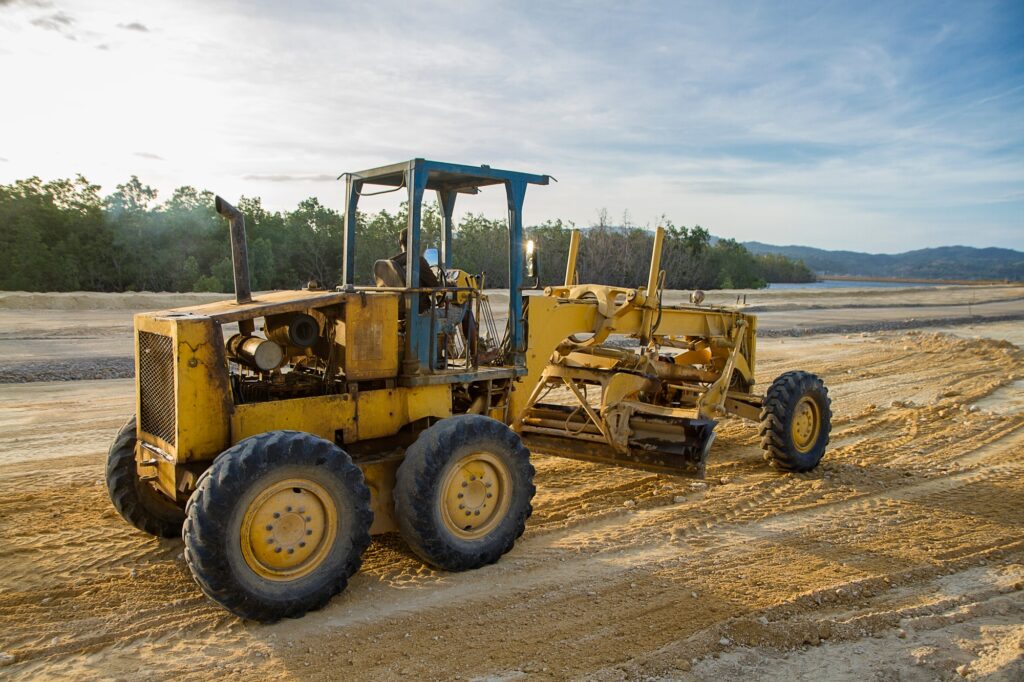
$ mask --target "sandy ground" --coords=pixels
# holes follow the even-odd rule
[[[799,367],[822,375],[830,387],[835,415],[832,444],[821,467],[806,475],[782,475],[763,463],[752,426],[735,419],[721,423],[705,482],[583,464],[535,454],[538,492],[527,531],[514,550],[495,566],[455,575],[424,568],[394,535],[376,538],[350,588],[319,613],[270,626],[242,622],[209,603],[194,586],[182,558],[180,541],[154,539],[127,527],[110,507],[102,480],[105,448],[132,407],[132,380],[30,381],[33,364],[111,358],[130,353],[130,311],[168,306],[158,297],[0,294],[0,364],[28,374],[0,390],[0,678],[145,678],[384,679],[828,679],[847,680],[1024,679],[1024,412],[1024,323],[965,319],[921,329],[766,338],[759,345],[759,383]],[[829,329],[833,318],[869,325],[890,318],[945,321],[984,301],[1001,309],[996,318],[1024,313],[1020,288],[990,287],[845,293],[764,292],[756,303],[778,328]]]

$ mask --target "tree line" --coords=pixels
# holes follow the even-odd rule
[[[0,289],[38,291],[231,291],[233,279],[226,221],[215,213],[212,193],[183,185],[161,202],[156,191],[134,176],[105,197],[100,187],[81,176],[45,182],[35,177],[0,186]],[[311,278],[332,287],[341,277],[344,216],[310,197],[290,211],[265,210],[259,198],[242,198],[237,207],[245,214],[253,290],[301,287]],[[761,288],[769,282],[814,281],[815,275],[802,262],[775,254],[755,255],[733,239],[715,239],[702,227],[677,226],[664,219],[667,232],[662,259],[667,289]],[[646,282],[653,237],[649,230],[637,227],[611,227],[602,219],[597,226],[585,229],[577,266],[580,281],[632,287]],[[485,272],[487,287],[505,287],[508,283],[508,243],[506,222],[468,213],[460,220],[453,238],[453,265],[473,273]],[[396,210],[357,214],[356,284],[372,284],[372,262],[397,253],[397,234],[406,223],[407,207],[403,204]],[[527,236],[538,242],[541,285],[562,282],[573,224],[555,220],[527,227]],[[423,247],[437,246],[442,225],[437,205],[431,201],[423,206]]]

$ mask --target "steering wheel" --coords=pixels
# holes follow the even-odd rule
[[[444,288],[450,285],[447,280],[447,275],[444,269],[439,265],[433,265],[429,267],[431,271]]]

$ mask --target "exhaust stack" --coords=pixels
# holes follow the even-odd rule
[[[241,304],[252,302],[252,297],[247,250],[244,216],[239,210],[217,195],[215,201],[216,212],[227,218],[230,224],[230,235],[234,284],[236,303]]]

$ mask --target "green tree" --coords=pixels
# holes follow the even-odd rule
[[[98,187],[79,177],[45,182],[35,177],[0,186],[0,287],[4,289],[123,291],[127,290],[232,291],[233,281],[228,222],[214,211],[212,193],[189,186],[177,187],[166,201],[158,203],[158,192],[134,176],[103,198]],[[340,282],[343,253],[343,216],[311,197],[290,211],[267,211],[258,197],[242,197],[237,204],[245,216],[251,280],[254,290],[301,287],[311,278],[329,287]],[[804,263],[777,255],[755,256],[732,239],[714,241],[706,228],[677,226],[664,215],[658,222],[667,228],[662,257],[666,288],[762,287],[767,281],[811,281],[815,276]],[[577,268],[581,281],[634,287],[646,284],[654,233],[633,225],[628,210],[622,214],[626,226],[611,226],[607,209],[598,212],[598,226],[584,230]],[[453,266],[485,275],[488,287],[508,286],[508,232],[506,221],[470,213],[463,215],[453,233]],[[398,252],[397,235],[408,222],[408,207],[403,201],[396,210],[356,215],[355,282],[372,285],[373,262]],[[541,285],[563,282],[572,225],[556,220],[526,227],[526,237],[536,240],[541,253]],[[435,200],[423,205],[421,249],[440,246],[441,215]]]

